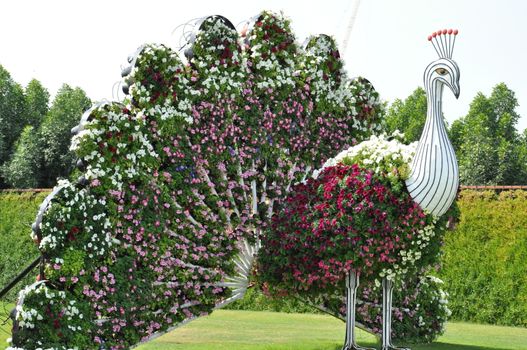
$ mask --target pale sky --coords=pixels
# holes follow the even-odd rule
[[[179,46],[179,36],[171,33],[177,26],[194,18],[218,13],[228,18],[236,25],[264,9],[283,12],[290,17],[298,40],[302,42],[308,35],[323,33],[333,35],[341,42],[355,0],[288,1],[284,0],[250,1],[207,0],[181,1],[154,0],[146,1],[40,1],[18,0],[1,3],[0,8],[0,62],[12,75],[15,81],[25,85],[33,78],[39,79],[52,95],[64,83],[81,87],[93,100],[112,99],[112,87],[120,78],[120,67],[128,56],[141,44],[149,42],[162,43],[175,48]],[[422,86],[422,75],[425,67],[438,56],[426,38],[431,32],[445,28],[459,28],[453,59],[457,61],[461,71],[461,96],[457,101],[450,92],[445,90],[444,112],[449,123],[466,114],[470,103],[478,91],[488,95],[497,83],[504,82],[515,92],[520,104],[518,111],[522,117],[518,126],[519,131],[527,128],[527,74],[525,68],[527,61],[527,0],[362,0],[344,59],[350,76],[364,76],[372,82],[384,100],[391,101],[396,98],[405,98],[418,86]]]

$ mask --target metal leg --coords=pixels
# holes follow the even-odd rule
[[[350,271],[346,276],[346,332],[345,343],[342,350],[373,350],[375,349],[361,347],[356,344],[355,335],[355,323],[356,299],[357,299],[356,295],[359,284],[359,277],[356,272]]]
[[[407,348],[400,348],[393,345],[391,341],[391,333],[392,329],[391,325],[392,303],[393,281],[383,278],[382,282],[383,292],[383,323],[382,346],[382,350],[411,350]]]

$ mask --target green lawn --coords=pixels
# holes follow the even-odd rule
[[[182,349],[197,350],[314,350],[340,350],[344,337],[344,323],[329,316],[308,314],[287,314],[279,313],[219,310],[214,312],[211,316],[197,320],[138,348],[138,350],[178,350]],[[527,329],[521,328],[491,326],[452,322],[448,324],[446,333],[435,343],[427,345],[413,345],[412,350],[454,350],[527,349]],[[378,346],[374,337],[366,333],[359,331],[358,336],[360,345]]]
[[[309,314],[288,314],[280,313],[219,310],[207,317],[199,319],[136,349],[141,350],[288,350],[340,350],[344,336],[344,323],[329,316]],[[433,344],[412,346],[412,350],[473,350],[520,349],[527,350],[527,329],[521,328],[491,326],[452,322],[448,324],[446,334]],[[374,337],[359,330],[358,335],[360,345],[378,346]],[[10,325],[0,327],[0,349],[5,349]],[[4,305],[0,304],[0,311],[4,310]],[[10,306],[5,310],[10,310]]]

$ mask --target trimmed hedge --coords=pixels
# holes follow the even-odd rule
[[[0,192],[0,288],[4,287],[22,270],[39,255],[36,245],[30,240],[31,225],[34,221],[38,208],[49,192],[43,192],[23,191],[19,192],[13,191],[8,191],[4,192]],[[29,275],[1,300],[6,301],[14,301],[20,288],[25,285],[30,284],[34,281],[36,272]]]
[[[461,213],[461,219],[455,231],[447,233],[444,246],[443,267],[439,274],[445,283],[445,289],[450,293],[449,306],[453,313],[452,318],[458,320],[507,325],[527,326],[527,191],[485,192],[466,190],[461,192],[458,202]],[[39,205],[48,193],[22,192],[2,192],[0,196],[0,288],[5,285],[38,254],[29,237],[30,226],[34,219]],[[255,292],[250,292],[246,298],[230,307],[236,309],[269,310],[287,312],[314,312],[311,308],[301,304],[295,300],[272,300]],[[17,288],[4,299],[12,301],[16,296]],[[33,273],[18,287],[35,278]]]
[[[461,213],[460,221],[455,231],[447,233],[445,239],[443,265],[440,276],[445,282],[445,289],[449,292],[450,308],[453,313],[452,317],[457,320],[504,325],[527,326],[527,191],[505,191],[498,194],[492,191],[481,192],[466,190],[461,193],[458,202]]]
[[[277,297],[273,298],[264,294],[257,288],[250,288],[247,292],[244,298],[227,305],[224,309],[235,310],[262,311],[266,311],[290,313],[322,313],[321,311],[291,296]]]

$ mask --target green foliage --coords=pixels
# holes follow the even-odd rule
[[[50,187],[55,184],[57,177],[67,177],[71,169],[74,156],[69,150],[71,138],[71,129],[77,125],[83,112],[91,106],[91,102],[84,91],[79,88],[72,88],[65,83],[58,92],[49,111],[44,120],[39,131],[39,146],[42,153],[43,161],[43,166],[41,170],[42,179],[39,186],[46,187]]]
[[[321,313],[317,309],[310,306],[299,299],[292,296],[269,297],[256,288],[250,288],[247,292],[244,298],[226,306],[225,309],[234,310],[263,311],[268,311],[288,313]]]
[[[496,180],[499,168],[496,166],[499,161],[495,140],[491,130],[487,124],[489,118],[484,114],[478,114],[465,121],[462,143],[459,151],[458,158],[460,169],[460,179],[462,184],[467,185],[488,185],[497,184]]]
[[[503,192],[498,195],[493,192],[485,192],[463,191],[458,202],[461,212],[461,220],[456,230],[447,234],[444,249],[443,268],[440,274],[450,295],[450,307],[453,313],[453,318],[460,320],[527,327],[527,274],[525,273],[527,257],[527,193],[523,191]]]
[[[0,194],[0,243],[0,283],[0,287],[3,287],[34,259],[39,255],[36,245],[30,240],[31,224],[33,223],[38,207],[48,193],[23,192],[21,193],[5,192]],[[36,273],[32,273],[25,279],[20,282],[14,290],[7,294],[4,300],[13,301],[16,297],[16,291],[20,289],[23,285],[33,283]]]
[[[73,156],[68,150],[71,138],[70,130],[77,124],[83,111],[91,106],[91,102],[82,90],[64,85],[58,92],[51,108],[48,108],[49,100],[49,93],[38,80],[34,79],[29,82],[25,90],[20,85],[13,81],[9,73],[0,65],[0,188],[4,188],[9,185],[16,188],[45,187],[50,187],[54,184],[57,177],[64,177],[70,172]]]
[[[527,129],[525,129],[523,133],[520,136],[518,144],[518,162],[519,164],[523,164],[527,166]],[[523,170],[526,176],[527,174],[527,169],[523,169]]]
[[[15,150],[9,162],[7,162],[1,167],[1,171],[7,183],[16,188],[34,188],[39,187],[39,182],[41,166],[41,153],[39,145],[38,133],[33,126],[29,125],[24,128],[24,129],[19,139],[16,144]]]
[[[67,177],[72,166],[73,155],[69,150],[71,135],[71,128],[77,125],[83,111],[89,107],[91,102],[86,96],[85,92],[79,88],[74,89],[65,84],[58,92],[51,107],[44,118],[42,114],[46,112],[48,93],[37,80],[32,80],[28,86],[26,93],[29,125],[25,128],[15,145],[13,152],[9,160],[2,167],[1,171],[7,183],[15,188],[25,188],[48,187],[53,186],[57,177]]]
[[[421,135],[425,123],[427,111],[427,101],[426,92],[419,86],[414,92],[403,101],[399,99],[395,100],[388,109],[386,117],[386,128],[388,133],[390,134],[397,130],[401,131],[405,135],[405,139],[409,142],[418,141]]]
[[[515,110],[518,105],[514,92],[507,87],[503,82],[494,87],[491,95],[487,97],[479,92],[472,102],[468,114],[463,118],[454,122],[450,131],[453,144],[457,152],[460,168],[460,175],[461,183],[467,185],[508,185],[523,184],[527,175],[527,163],[521,155],[527,152],[527,146],[518,133],[515,127],[520,117]]]
[[[21,86],[13,81],[9,73],[0,65],[0,165],[7,161],[12,151],[14,144],[25,125],[25,103],[23,89]],[[0,188],[5,187],[4,179],[0,176]]]
[[[34,127],[38,127],[47,113],[48,111],[49,98],[50,96],[48,91],[42,85],[38,80],[32,79],[28,84],[25,90],[26,114],[26,123]]]
[[[448,135],[456,153],[457,154],[459,154],[462,142],[462,137],[464,126],[462,120],[463,119],[458,119],[453,122],[448,131]]]
[[[44,273],[47,279],[59,279],[61,274],[78,274],[83,269],[86,258],[86,252],[82,250],[78,249],[70,248],[64,252],[63,258],[54,264],[46,266]],[[70,287],[81,288],[68,281],[64,282]]]

